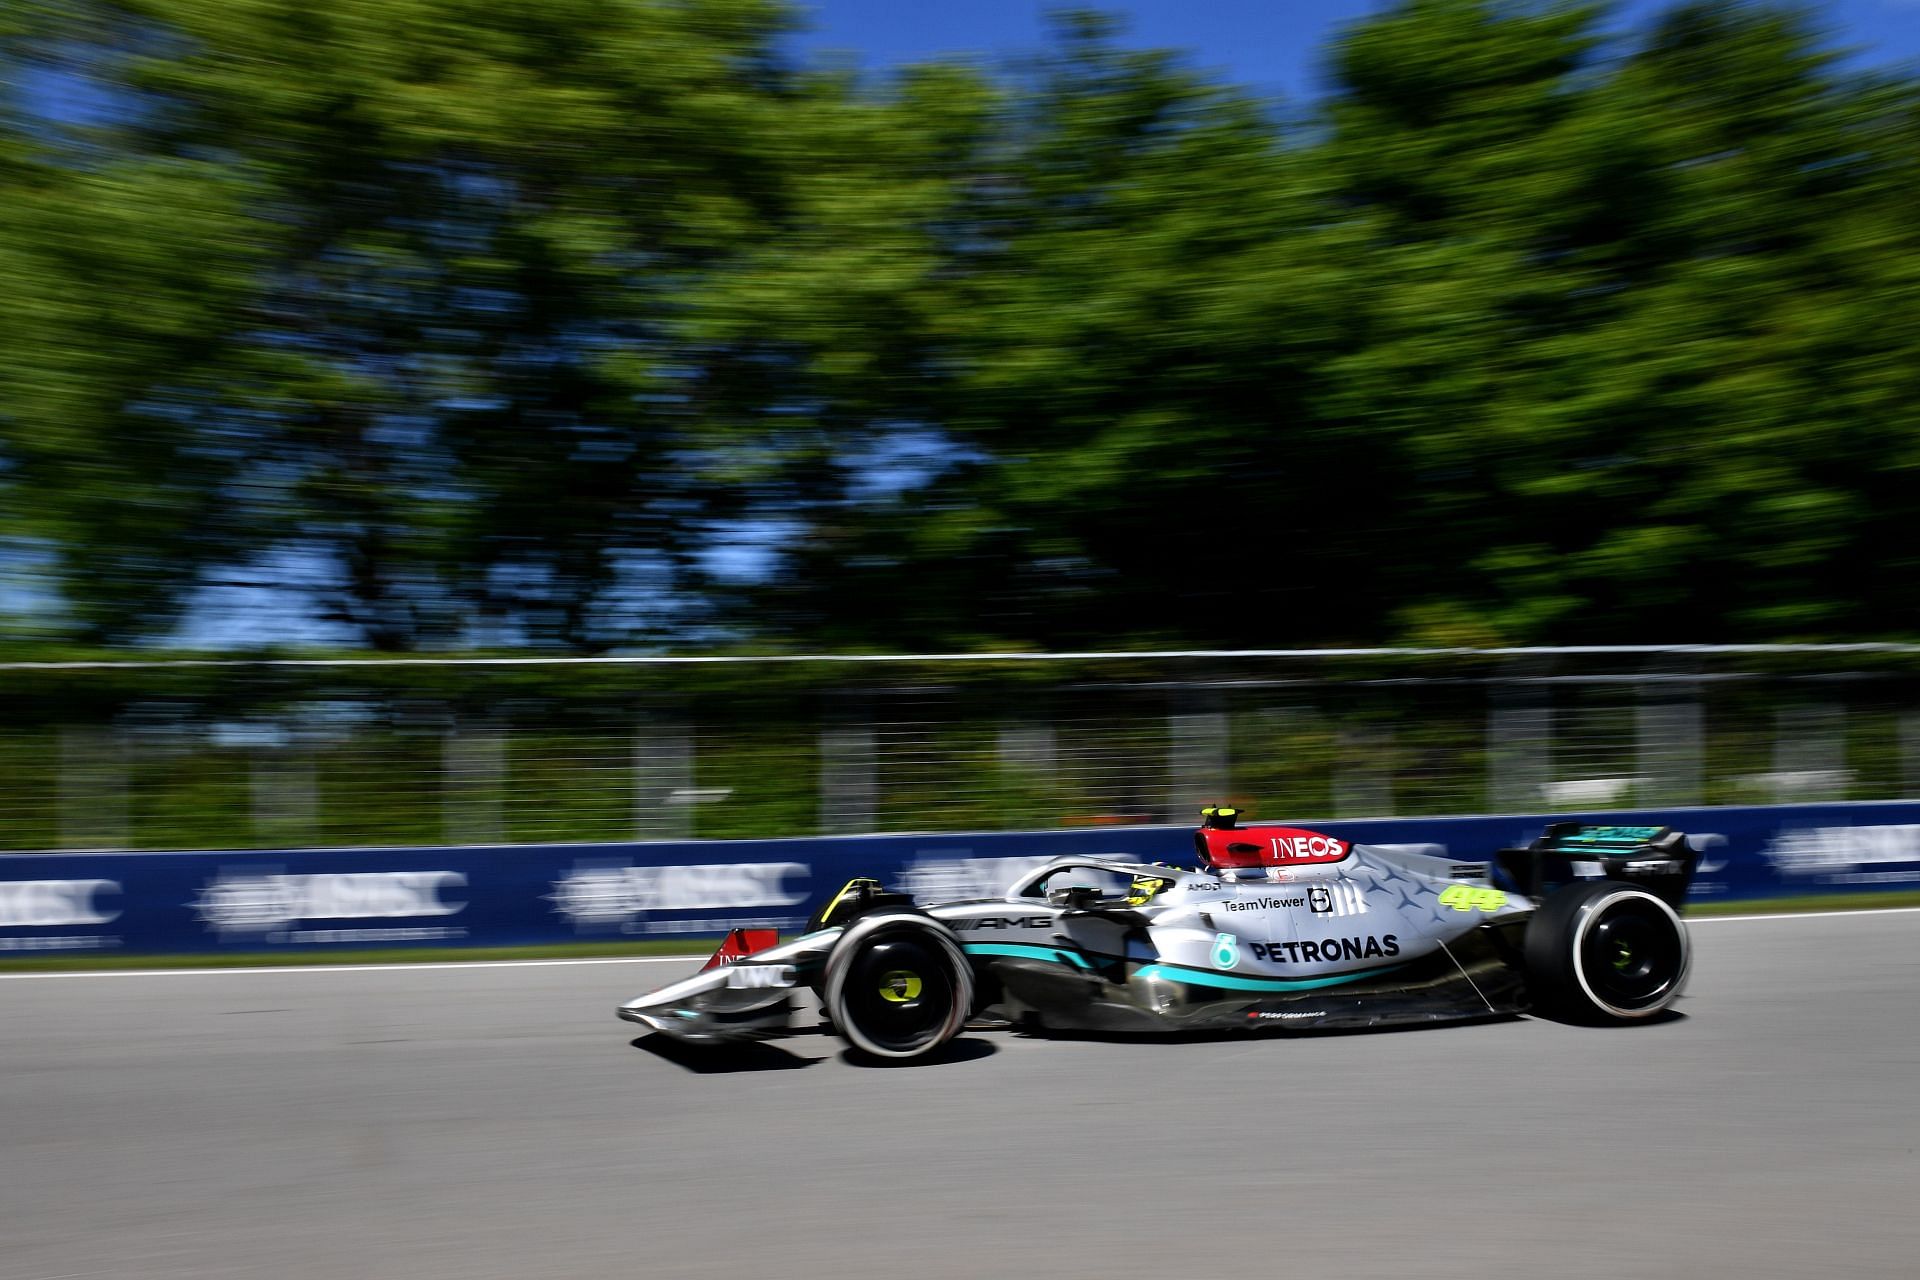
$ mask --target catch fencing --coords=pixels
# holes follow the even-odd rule
[[[275,849],[731,839],[837,834],[1099,828],[1185,822],[1204,802],[1232,799],[1256,815],[1326,819],[1646,807],[1886,800],[1920,794],[1920,646],[1860,645],[1136,653],[557,659],[457,658],[0,664],[0,851]]]

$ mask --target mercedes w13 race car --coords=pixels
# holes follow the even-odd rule
[[[1352,843],[1300,827],[1240,823],[1233,808],[1203,810],[1192,869],[1094,856],[1062,856],[1023,875],[999,898],[922,905],[869,879],[854,880],[817,911],[803,934],[783,943],[770,931],[735,930],[700,973],[620,1005],[619,1017],[680,1040],[707,1043],[784,1035],[810,992],[830,1026],[860,1052],[881,1059],[913,1059],[930,1053],[973,1024],[1116,1033],[1368,1027],[1538,1013],[1576,1022],[1634,1022],[1661,1014],[1677,999],[1690,967],[1690,937],[1679,914],[1698,859],[1682,833],[1664,828],[1555,824],[1530,845],[1471,861]]]

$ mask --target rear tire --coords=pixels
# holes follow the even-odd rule
[[[921,1057],[940,1047],[960,1031],[973,1005],[974,985],[971,966],[950,930],[925,916],[889,913],[862,917],[846,929],[827,959],[822,990],[823,1009],[836,1029],[855,1049],[877,1058],[904,1060]]]
[[[1639,1022],[1664,1012],[1680,994],[1690,966],[1690,943],[1685,925],[1670,905],[1643,887],[1619,881],[1593,881],[1566,886],[1552,894],[1527,924],[1524,946],[1527,973],[1537,1012],[1585,1023]]]

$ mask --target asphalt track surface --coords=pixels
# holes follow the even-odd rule
[[[617,1001],[682,973],[684,964],[606,964],[8,978],[0,981],[0,1275],[10,1280],[263,1277],[1102,1277],[1913,1277],[1920,1268],[1920,913],[1698,922],[1696,972],[1680,1016],[1650,1027],[1582,1029],[1531,1020],[1386,1033],[1131,1043],[969,1035],[945,1061],[901,1070],[855,1065],[831,1038],[810,1035],[717,1058],[657,1051],[611,1014]]]

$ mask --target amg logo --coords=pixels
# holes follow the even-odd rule
[[[1381,937],[1354,937],[1251,944],[1252,953],[1258,959],[1281,963],[1328,963],[1369,958],[1396,956],[1401,953],[1396,934],[1387,934]]]
[[[1017,929],[1040,929],[1050,927],[1053,922],[1050,917],[1043,915],[1027,916],[989,916],[970,919],[958,919],[948,923],[956,930]]]

